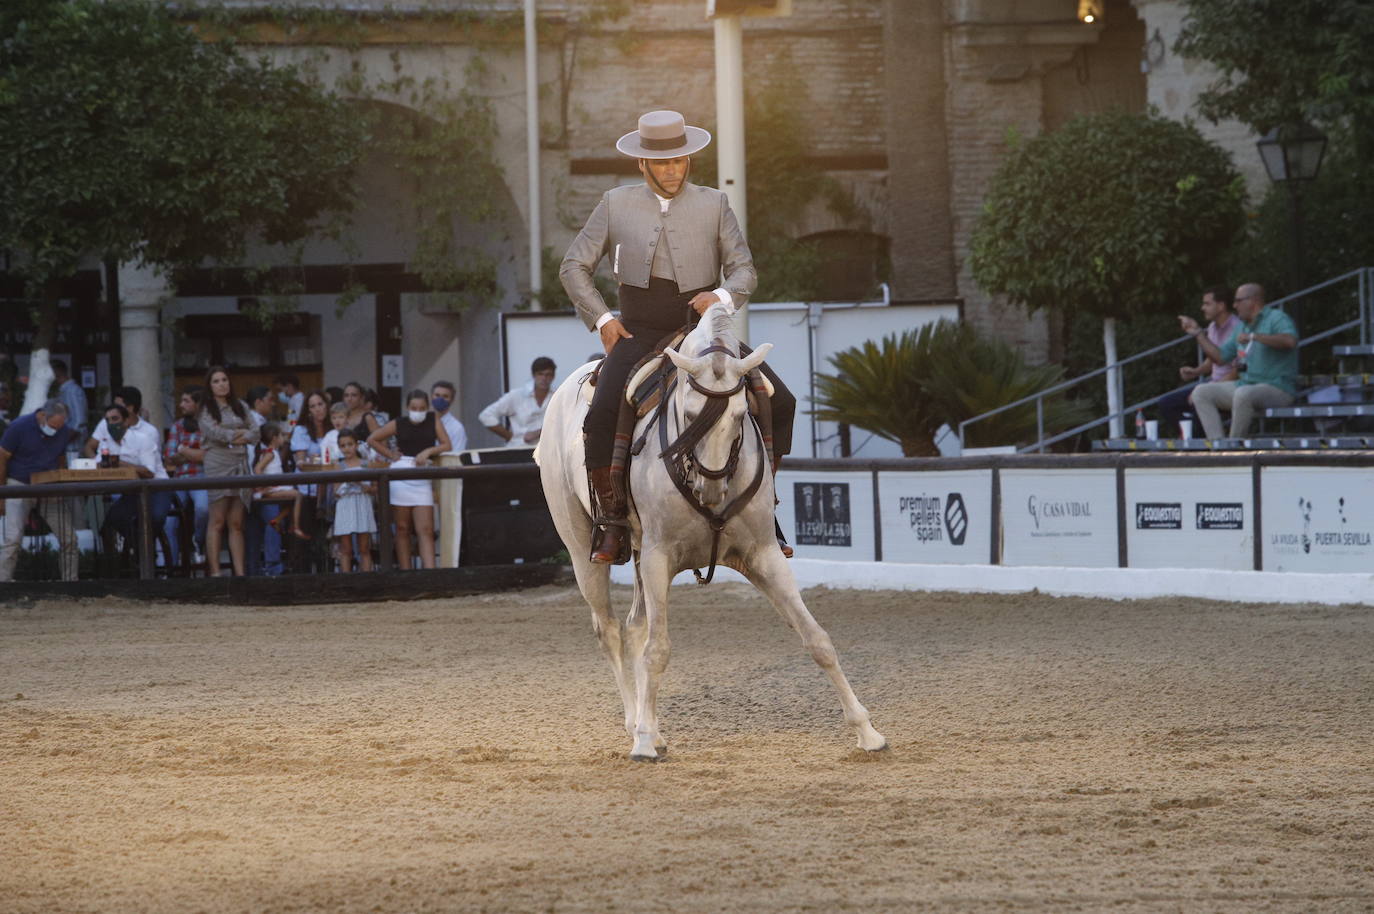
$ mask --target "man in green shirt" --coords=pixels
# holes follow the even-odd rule
[[[1228,362],[1235,358],[1239,374],[1238,380],[1201,385],[1193,394],[1193,403],[1208,439],[1224,437],[1220,411],[1231,411],[1230,438],[1241,438],[1248,434],[1253,418],[1264,409],[1290,405],[1295,400],[1298,365],[1298,333],[1292,318],[1278,309],[1265,307],[1264,290],[1257,284],[1249,283],[1237,288],[1234,307],[1243,324],[1240,332],[1220,346],[1211,342],[1191,317],[1182,323],[1184,330],[1195,337],[1206,355],[1215,362]]]

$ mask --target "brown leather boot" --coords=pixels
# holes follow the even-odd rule
[[[621,564],[627,560],[626,538],[628,534],[627,513],[626,505],[615,490],[611,478],[610,466],[590,469],[589,473],[598,511],[596,522],[603,530],[600,542],[594,544],[590,559],[594,564]]]

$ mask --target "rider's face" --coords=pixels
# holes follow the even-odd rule
[[[685,180],[689,161],[688,157],[679,157],[670,159],[639,159],[639,168],[648,180],[650,173],[661,187],[671,195],[676,195]],[[648,182],[652,189],[654,183]]]

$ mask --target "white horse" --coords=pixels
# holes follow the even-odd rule
[[[772,602],[834,684],[860,749],[876,751],[886,748],[886,740],[872,725],[840,667],[831,639],[808,611],[774,535],[774,486],[762,437],[748,413],[745,386],[748,372],[762,363],[772,344],[765,344],[741,360],[729,310],[716,303],[676,350],[665,351],[676,370],[655,428],[653,413],[638,422],[633,440],[645,439],[643,449],[630,463],[630,529],[635,565],[634,600],[624,624],[614,616],[609,599],[609,566],[589,562],[593,525],[581,430],[590,399],[585,385],[596,363],[580,366],[554,393],[546,409],[541,441],[535,454],[551,515],[571,558],[580,589],[591,609],[593,626],[619,687],[624,707],[624,726],[634,740],[630,758],[650,762],[666,751],[656,712],[657,687],[669,661],[668,598],[671,580],[683,570],[700,568],[715,560],[740,572]],[[626,652],[633,667],[633,681],[626,672]],[[712,524],[706,515],[729,518]]]

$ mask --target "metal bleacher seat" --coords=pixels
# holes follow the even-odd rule
[[[1273,436],[1257,435],[1249,438],[1187,439],[1167,439],[1111,438],[1093,441],[1093,451],[1134,452],[1205,452],[1271,450],[1367,450],[1374,446],[1374,436]]]

